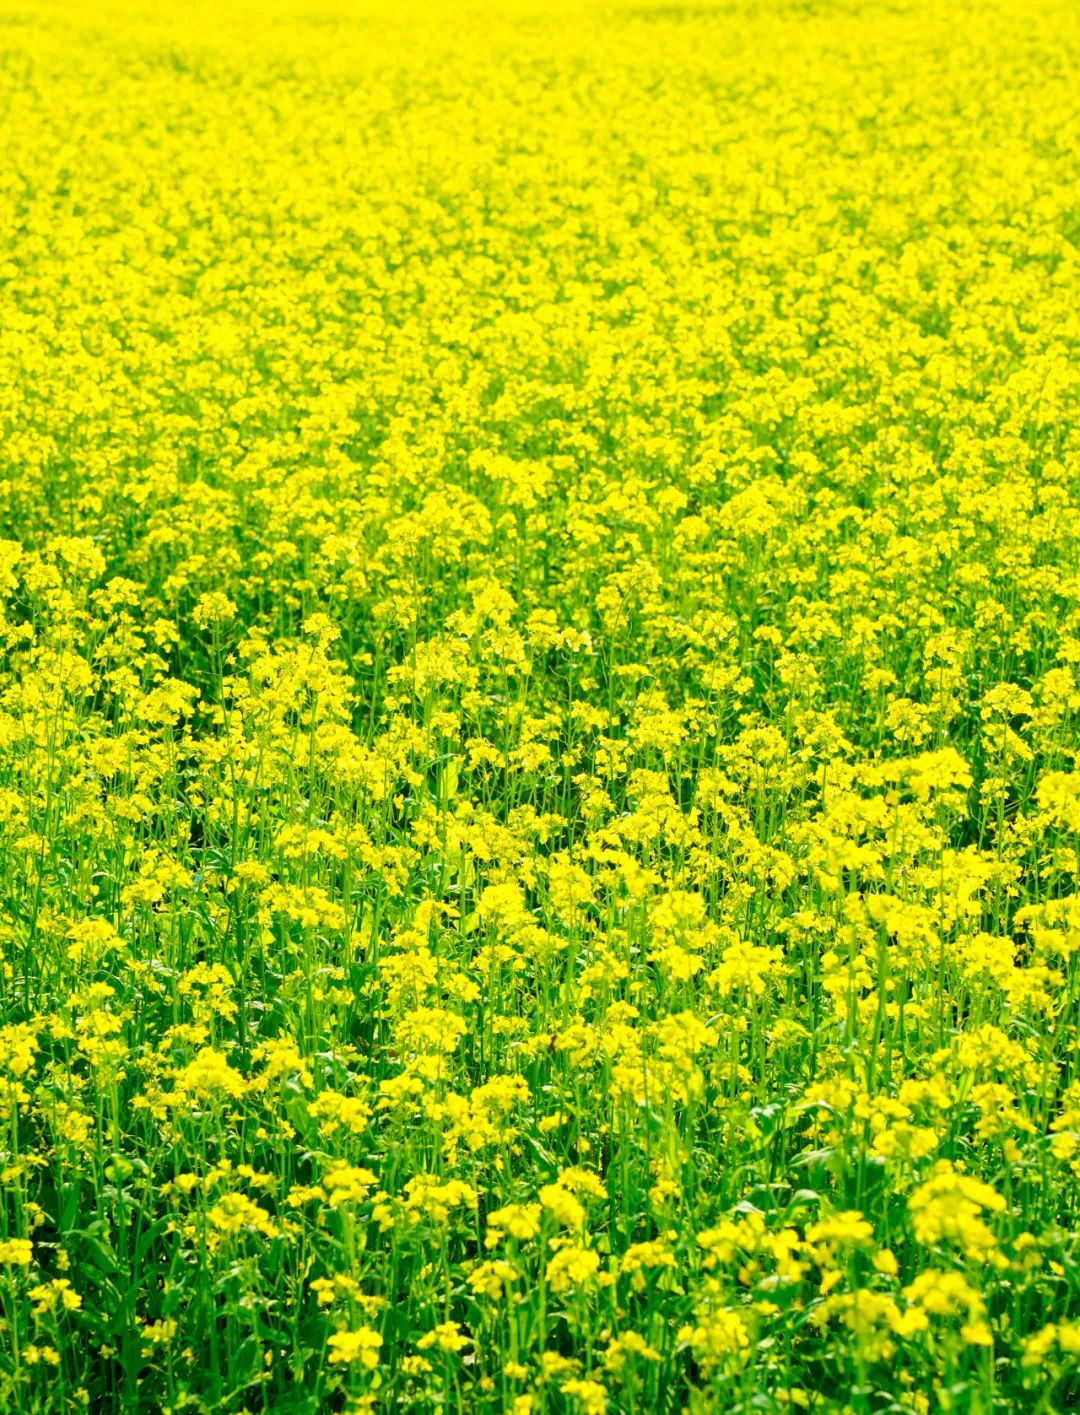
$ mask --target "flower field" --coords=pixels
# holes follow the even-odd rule
[[[29,0],[0,12],[0,1403],[3,1412],[517,1415],[923,1415],[1076,1409],[1080,1387],[1080,10],[1065,0],[486,0],[224,0],[158,9],[129,0]]]

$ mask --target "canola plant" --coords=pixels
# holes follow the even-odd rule
[[[158,9],[126,0],[28,0],[0,16],[0,1408],[21,1415],[318,1415],[321,1411],[536,1415],[1058,1413],[1080,1400],[1080,11],[1063,0],[488,0],[220,0]]]

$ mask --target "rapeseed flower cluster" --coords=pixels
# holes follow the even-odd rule
[[[129,0],[31,1],[0,13],[0,1265],[0,1410],[20,1412],[547,1412],[1054,1412],[1080,1401],[1080,19],[1064,0],[719,0],[265,1],[146,8]]]

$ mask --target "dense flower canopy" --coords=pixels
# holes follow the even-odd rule
[[[1080,1396],[1080,417],[1080,12],[1060,0],[702,0],[278,1],[149,7],[130,0],[30,0],[0,16],[0,1407],[17,1412],[774,1412],[1062,1411]]]

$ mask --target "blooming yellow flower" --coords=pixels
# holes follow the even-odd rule
[[[358,1364],[367,1369],[372,1370],[376,1369],[379,1363],[379,1352],[383,1344],[383,1338],[371,1328],[363,1327],[353,1331],[344,1331],[335,1333],[328,1338],[329,1364]]]

